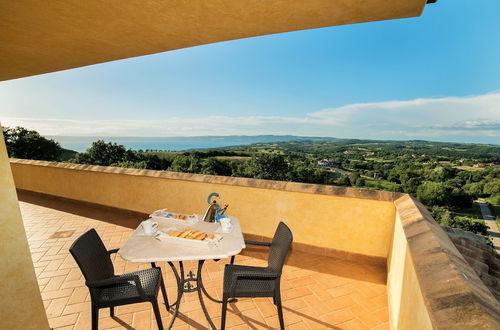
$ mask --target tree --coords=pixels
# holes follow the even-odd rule
[[[106,143],[106,142],[102,140],[97,141],[93,142],[91,147],[87,149],[85,153],[78,153],[73,161],[77,163],[89,164],[105,166],[109,166],[112,164],[116,164],[129,161],[136,161],[133,159],[129,159],[133,154],[132,150],[128,152],[123,145],[119,145],[115,143],[110,142]]]
[[[438,206],[433,206],[430,210],[431,213],[433,217],[440,225],[445,226],[451,226],[452,220],[452,216],[450,211],[442,207]]]
[[[479,220],[468,217],[462,216],[454,216],[450,225],[450,226],[456,228],[482,235],[488,235],[488,227],[483,220]]]
[[[147,163],[144,161],[135,162],[129,161],[123,161],[125,162],[114,163],[109,166],[118,167],[129,168],[142,169],[146,169],[147,167]]]
[[[485,195],[489,195],[500,194],[500,180],[496,179],[489,182],[485,183],[483,188],[483,192]]]
[[[360,177],[361,178],[358,178],[355,182],[355,186],[360,187],[366,186],[365,185],[366,183],[365,179]]]
[[[462,209],[472,207],[473,203],[473,199],[472,196],[464,192],[462,189],[458,188],[453,188],[451,194],[451,200],[450,205]]]
[[[351,186],[355,186],[357,181],[360,179],[360,174],[356,172],[351,172],[348,176],[350,183]]]
[[[481,195],[482,195],[483,191],[484,183],[482,182],[474,182],[466,184],[462,187],[464,191],[465,192],[475,198],[476,198]]]
[[[214,157],[210,158],[208,158],[203,160],[201,163],[201,173],[203,174],[214,175],[231,176],[232,174],[232,169],[231,165],[228,161],[224,160],[221,160]]]
[[[248,170],[252,177],[260,179],[279,180],[286,180],[289,168],[288,164],[283,156],[279,154],[263,153],[256,155],[252,156],[248,164]]]
[[[432,171],[429,176],[429,179],[433,181],[443,182],[454,177],[456,171],[455,169],[450,167],[451,166],[439,166],[432,170]]]
[[[469,217],[459,216],[453,217],[450,211],[442,207],[434,206],[430,210],[433,217],[439,224],[443,226],[447,226],[460,229],[482,235],[487,235],[488,228],[483,220],[474,219]]]
[[[423,203],[430,206],[439,205],[449,205],[452,199],[452,188],[443,183],[428,181],[426,181],[417,188],[417,198]]]
[[[198,153],[185,153],[181,155],[176,155],[173,159],[171,167],[171,170],[179,172],[200,173],[201,169],[202,169],[201,160]]]
[[[14,128],[4,127],[3,129],[7,150],[9,157],[17,158],[41,160],[60,161],[64,150],[56,141],[41,136],[38,132],[21,127],[18,126]]]

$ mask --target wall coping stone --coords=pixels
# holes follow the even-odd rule
[[[395,201],[396,209],[399,215],[408,244],[415,270],[428,312],[435,329],[498,329],[500,320],[500,304],[488,289],[455,246],[444,230],[437,224],[423,204],[407,194]]]
[[[11,158],[10,162],[15,164],[40,166],[67,169],[71,170],[88,171],[115,174],[151,177],[165,179],[227,185],[248,187],[314,194],[331,195],[341,197],[364,199],[393,202],[406,194],[395,192],[347,187],[323,185],[258,179],[197,174],[167,171],[149,170],[102,166],[55,162]]]

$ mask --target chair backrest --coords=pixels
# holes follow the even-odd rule
[[[269,252],[268,261],[268,267],[275,272],[276,272],[280,275],[287,255],[293,240],[293,236],[291,231],[287,225],[283,222],[280,222],[277,228],[273,238]]]
[[[79,237],[72,245],[69,250],[76,261],[86,280],[88,281],[92,281],[110,278],[114,276],[114,268],[110,257],[103,243],[95,229],[91,229]]]

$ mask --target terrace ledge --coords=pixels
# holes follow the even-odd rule
[[[394,202],[406,237],[409,251],[428,313],[434,328],[439,329],[498,329],[500,325],[500,304],[463,257],[444,230],[436,222],[424,205],[411,196],[405,195]]]
[[[11,158],[10,163],[61,168],[72,170],[88,171],[135,176],[141,176],[206,183],[267,189],[315,194],[330,195],[341,197],[364,199],[393,202],[406,194],[403,193],[347,187],[321,185],[260,179],[197,174],[168,171],[151,170],[143,169],[135,169],[105,166],[90,165],[34,160]]]

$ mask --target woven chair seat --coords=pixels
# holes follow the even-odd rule
[[[120,275],[115,274],[114,267],[110,255],[119,251],[118,249],[107,250],[104,244],[95,229],[90,229],[75,240],[69,250],[77,263],[84,277],[91,296],[91,310],[92,330],[98,330],[99,316],[99,309],[104,308],[109,308],[111,317],[114,317],[115,307],[128,304],[143,302],[150,302],[152,305],[158,329],[163,330],[163,326],[160,312],[157,300],[159,289],[161,288],[167,311],[170,309],[163,279],[161,269],[152,263],[152,268]]]
[[[282,270],[287,255],[293,240],[292,232],[284,222],[280,222],[273,237],[272,242],[259,242],[245,241],[246,244],[252,245],[265,246],[269,247],[268,262],[267,267],[260,267],[240,265],[234,265],[231,259],[231,264],[225,265],[224,275],[223,296],[223,302],[221,320],[221,330],[225,330],[226,322],[227,305],[230,298],[257,297],[272,297],[278,311],[278,317],[280,324],[280,329],[284,330],[285,326],[282,309],[280,287],[280,282]]]
[[[133,280],[127,283],[114,285],[96,289],[96,295],[101,302],[118,302],[132,300],[140,300],[141,298]],[[161,272],[159,268],[150,268],[148,269],[128,273],[117,276],[118,277],[123,277],[129,275],[138,275],[146,296],[152,298],[156,297],[159,288]]]
[[[230,292],[232,283],[232,278],[234,273],[248,273],[248,277],[240,277],[235,285],[234,297],[263,297],[272,296],[274,292],[276,283],[275,278],[256,278],[252,275],[256,273],[264,273],[269,271],[269,269],[265,267],[258,267],[239,265],[232,265],[225,268],[224,275],[224,292]]]

